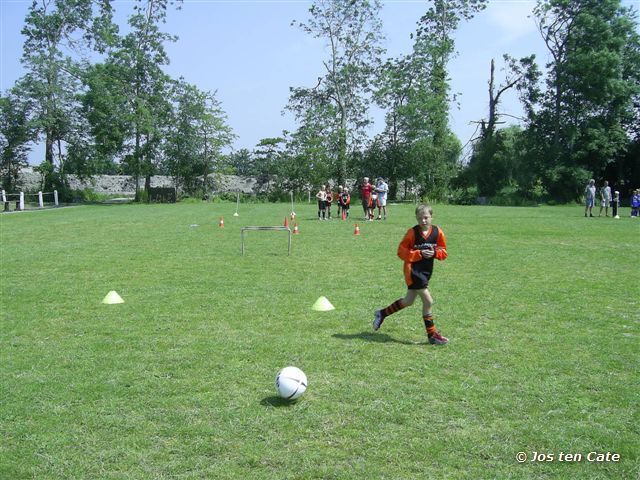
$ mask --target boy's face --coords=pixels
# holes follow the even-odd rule
[[[428,211],[420,211],[416,214],[416,218],[417,220],[419,225],[424,228],[428,228],[431,226],[432,222],[432,214]]]

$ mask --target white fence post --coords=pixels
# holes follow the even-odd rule
[[[38,193],[38,197],[39,207],[42,208],[44,207],[43,200],[43,194],[40,190]]]
[[[21,191],[20,193],[19,200],[19,210],[22,211],[23,211],[25,207],[24,204],[24,192]]]
[[[58,191],[56,190],[54,190],[54,202],[55,206],[59,206],[58,197]]]
[[[7,202],[6,193],[4,189],[2,189],[2,201],[3,203]]]

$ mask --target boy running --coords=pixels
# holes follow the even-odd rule
[[[446,240],[444,234],[440,228],[432,224],[432,217],[433,211],[431,206],[423,204],[417,207],[415,213],[418,224],[408,230],[404,236],[398,248],[397,254],[404,262],[404,277],[408,288],[405,297],[397,300],[385,308],[375,312],[375,318],[373,322],[373,330],[377,331],[388,316],[414,303],[416,297],[420,297],[422,304],[422,313],[429,343],[435,345],[444,345],[449,341],[436,330],[432,311],[433,300],[428,289],[428,284],[433,271],[434,259],[443,260],[447,259]]]

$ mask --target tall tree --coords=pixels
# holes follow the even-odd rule
[[[114,28],[111,22],[111,6],[109,0],[34,0],[27,15],[22,33],[25,37],[24,50],[22,63],[28,73],[15,85],[19,95],[27,97],[33,100],[32,120],[38,132],[44,137],[45,149],[45,161],[52,166],[55,162],[63,170],[64,156],[70,133],[74,130],[73,120],[77,117],[78,106],[75,95],[80,91],[81,64],[70,54],[81,55],[86,52],[87,45],[103,50],[105,40]]]
[[[316,86],[311,88],[292,88],[288,108],[295,113],[297,118],[308,120],[307,111],[312,110],[322,114],[322,124],[329,126],[331,135],[336,148],[335,174],[339,182],[343,183],[347,176],[348,151],[363,135],[364,127],[371,123],[368,114],[368,97],[376,70],[379,65],[383,50],[381,46],[382,30],[379,14],[381,7],[379,0],[316,0],[309,9],[310,17],[306,23],[292,22],[308,34],[324,40],[329,50],[329,57],[323,61],[324,75],[319,78]]]
[[[234,137],[230,127],[226,124],[226,116],[214,93],[201,91],[196,87],[181,79],[175,84],[174,101],[174,107],[171,119],[172,128],[168,133],[165,144],[166,155],[165,160],[169,172],[188,192],[194,193],[199,189],[206,191],[207,178],[214,170],[216,163],[220,162],[222,148],[229,145]]]
[[[136,198],[140,197],[139,178],[145,177],[145,189],[150,188],[150,179],[160,162],[159,153],[163,127],[168,125],[168,116],[171,109],[169,104],[171,81],[161,68],[170,62],[163,44],[167,42],[176,41],[176,37],[160,30],[160,26],[166,19],[168,7],[174,3],[169,0],[138,0],[134,7],[134,13],[128,20],[131,30],[120,42],[119,47],[110,52],[106,62],[114,66],[112,71],[118,74],[117,79],[127,101],[126,110],[121,113],[121,117],[128,125],[126,135],[129,152],[123,157],[126,170],[135,177],[136,187]]]
[[[628,118],[633,117],[633,99],[637,94],[640,82],[637,72],[627,64],[633,56],[628,49],[638,46],[635,15],[632,10],[621,6],[620,0],[539,0],[534,12],[540,33],[551,56],[546,82],[547,88],[532,124],[536,145],[546,161],[541,176],[552,196],[565,200],[576,198],[581,192],[581,186],[587,176],[602,176],[608,165],[623,154],[629,140],[625,125]]]
[[[421,182],[424,188],[432,188],[437,184],[441,190],[446,187],[457,170],[456,165],[460,147],[459,141],[455,141],[448,122],[450,105],[455,101],[451,94],[450,81],[448,74],[448,64],[455,55],[455,33],[461,21],[472,19],[475,14],[486,7],[487,0],[434,0],[431,6],[419,21],[411,61],[411,67],[413,80],[406,109],[409,116],[409,130],[413,138],[415,154],[419,162],[427,162],[427,167],[420,170],[422,174]]]
[[[114,172],[117,168],[116,161],[121,159],[127,150],[127,140],[133,123],[132,114],[129,107],[129,97],[127,96],[126,69],[109,59],[104,63],[98,63],[89,67],[84,76],[86,91],[81,97],[83,115],[88,123],[87,131],[91,138],[93,143],[91,150],[82,158],[73,159],[74,173],[102,174]]]
[[[29,121],[30,103],[24,101],[10,91],[6,96],[0,96],[0,174],[3,180],[2,188],[10,191],[15,187],[20,169],[28,164],[27,157],[30,150],[29,144],[35,138],[35,133]]]
[[[256,174],[255,160],[251,152],[248,149],[244,148],[228,154],[226,162],[234,174],[241,176],[248,176]]]
[[[495,63],[492,58],[490,65],[490,75],[488,83],[488,118],[481,121],[481,133],[473,145],[473,153],[465,176],[469,180],[477,184],[478,192],[481,196],[493,196],[514,179],[513,167],[509,161],[509,157],[515,158],[513,154],[516,150],[513,146],[518,143],[511,139],[522,137],[520,131],[511,129],[497,130],[498,125],[503,114],[499,107],[503,95],[511,89],[517,89],[521,94],[525,110],[530,113],[533,102],[537,101],[538,95],[537,84],[540,74],[536,64],[534,55],[523,58],[518,61],[507,55],[503,55],[507,65],[505,78],[499,85],[495,75]],[[526,191],[528,185],[521,185]]]
[[[370,145],[364,158],[373,164],[378,175],[388,178],[391,198],[395,197],[398,182],[413,177],[416,170],[415,157],[409,155],[412,142],[419,136],[413,127],[418,123],[414,117],[417,112],[414,101],[416,90],[416,85],[419,81],[419,73],[415,70],[416,65],[412,56],[408,55],[395,59],[388,59],[380,70],[376,83],[375,99],[377,104],[385,111],[385,127],[382,133]]]

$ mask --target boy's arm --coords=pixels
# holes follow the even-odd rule
[[[413,228],[410,228],[406,233],[398,247],[397,254],[403,261],[411,263],[421,261],[423,258],[420,250],[414,249],[413,247],[415,243],[415,234]]]
[[[445,260],[448,256],[446,244],[446,239],[443,232],[439,227],[438,232],[439,232],[436,244],[434,257],[438,260]]]

